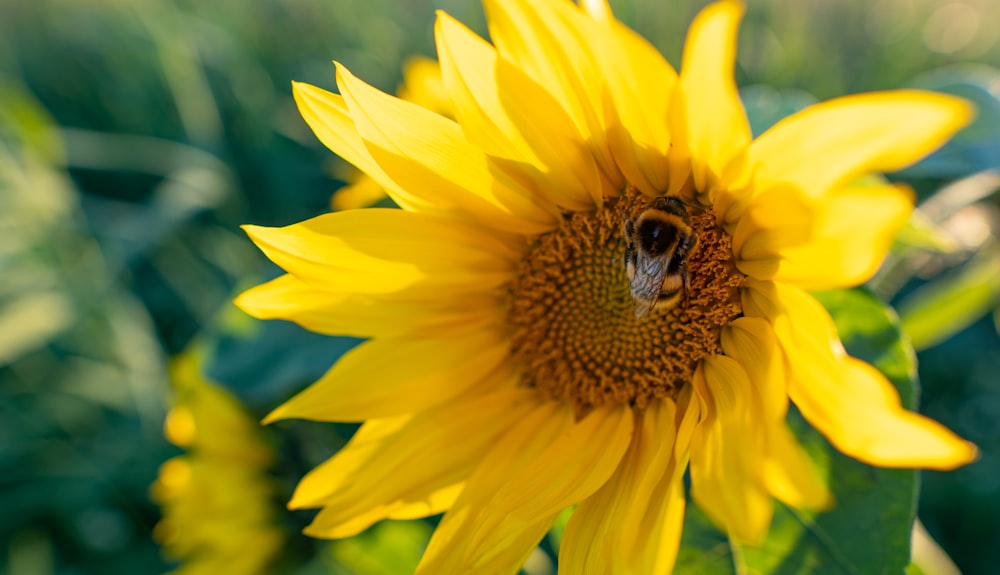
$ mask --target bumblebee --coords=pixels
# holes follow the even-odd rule
[[[636,318],[640,319],[648,315],[658,306],[662,310],[669,310],[677,306],[689,286],[686,258],[697,243],[697,235],[691,227],[688,212],[684,203],[678,198],[660,196],[651,201],[635,220],[626,220],[623,227],[623,234],[626,244],[624,257]]]

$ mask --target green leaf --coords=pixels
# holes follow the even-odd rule
[[[1000,251],[988,250],[980,254],[958,272],[924,285],[904,299],[899,306],[904,331],[910,338],[915,348],[921,350],[946,340],[986,315],[1000,304],[1000,277],[995,271],[1000,268]]]
[[[358,536],[332,542],[331,549],[333,558],[336,564],[331,571],[335,574],[403,575],[413,573],[430,538],[432,529],[430,525],[423,521],[382,521]]]
[[[910,532],[915,513],[917,478],[916,471],[879,469],[858,462],[837,452],[793,410],[789,424],[829,483],[837,502],[832,510],[821,513],[799,511],[777,503],[769,537],[759,548],[735,548],[691,502],[688,507],[676,574],[708,574],[763,573],[788,575],[795,574],[829,574],[902,573],[910,561]],[[915,403],[916,382],[914,354],[904,340],[895,314],[866,290],[854,289],[814,294],[834,317],[841,337],[849,353],[875,365],[895,384],[908,408]]]

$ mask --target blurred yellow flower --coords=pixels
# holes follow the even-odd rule
[[[168,554],[182,563],[175,573],[215,575],[220,574],[247,575],[268,573],[268,567],[284,540],[284,533],[275,523],[274,488],[265,472],[272,460],[272,453],[261,441],[256,421],[249,417],[234,398],[201,376],[199,360],[195,352],[189,352],[176,359],[170,371],[177,397],[165,423],[165,434],[171,442],[187,450],[188,454],[170,459],[162,465],[159,476],[152,488],[153,497],[163,509],[163,518],[154,531],[154,536],[164,547]]]
[[[403,81],[397,92],[401,99],[414,103],[446,117],[452,118],[451,103],[443,83],[440,67],[437,62],[429,58],[417,56],[409,59],[403,68]],[[349,168],[342,176],[349,184],[338,189],[331,198],[331,207],[335,210],[353,209],[370,206],[387,197],[385,190],[369,175]]]
[[[329,214],[283,228],[246,227],[255,244],[289,273],[240,295],[238,304],[255,317],[290,319],[318,332],[371,338],[346,355],[322,378],[268,417],[365,422],[347,447],[302,479],[290,506],[322,508],[306,533],[333,538],[350,536],[385,518],[414,518],[445,512],[418,567],[418,574],[514,573],[565,507],[577,506],[561,540],[560,573],[667,573],[676,560],[685,506],[683,474],[689,467],[693,500],[736,542],[754,544],[766,536],[775,498],[794,507],[819,509],[832,504],[830,492],[785,424],[789,401],[842,452],[875,466],[949,469],[974,460],[977,449],[930,419],[902,409],[896,389],[874,367],[846,355],[829,314],[806,290],[857,286],[873,274],[911,210],[910,191],[863,176],[904,167],[931,152],[970,119],[970,106],[955,98],[913,90],[848,96],[809,107],[753,140],[732,76],[742,3],[725,0],[707,6],[691,25],[679,75],[646,41],[614,19],[604,0],[485,0],[492,46],[444,13],[435,29],[441,72],[457,121],[376,90],[337,65],[338,95],[301,83],[293,89],[301,112],[322,143],[372,177],[402,209],[364,209]]]

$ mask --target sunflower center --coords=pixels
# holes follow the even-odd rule
[[[720,329],[742,314],[737,290],[745,278],[733,265],[730,236],[718,227],[713,213],[689,208],[687,220],[698,240],[686,257],[687,287],[683,289],[677,267],[663,285],[665,291],[671,285],[681,291],[680,297],[662,297],[645,316],[638,317],[626,265],[625,221],[635,222],[650,206],[649,199],[631,190],[594,213],[569,213],[558,229],[538,237],[519,267],[517,276],[507,287],[509,298],[508,324],[512,330],[512,354],[522,373],[522,384],[537,388],[553,398],[575,404],[579,414],[602,405],[628,403],[641,409],[653,397],[676,397],[682,387],[691,381],[698,362],[705,356],[722,352],[719,340]]]

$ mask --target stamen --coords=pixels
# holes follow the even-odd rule
[[[622,231],[625,220],[634,220],[649,205],[649,198],[630,190],[595,213],[569,213],[558,229],[538,237],[527,256],[521,262],[516,279],[506,286],[509,299],[508,324],[512,331],[512,354],[521,369],[522,384],[537,388],[553,398],[572,403],[581,414],[599,406],[625,403],[642,408],[654,397],[675,397],[692,379],[695,366],[704,356],[721,353],[719,330],[742,314],[737,290],[745,278],[733,265],[730,236],[717,226],[713,212],[689,208],[690,223],[699,240],[687,259],[689,286],[679,302],[656,307],[647,317],[637,318],[623,258],[626,245]]]

